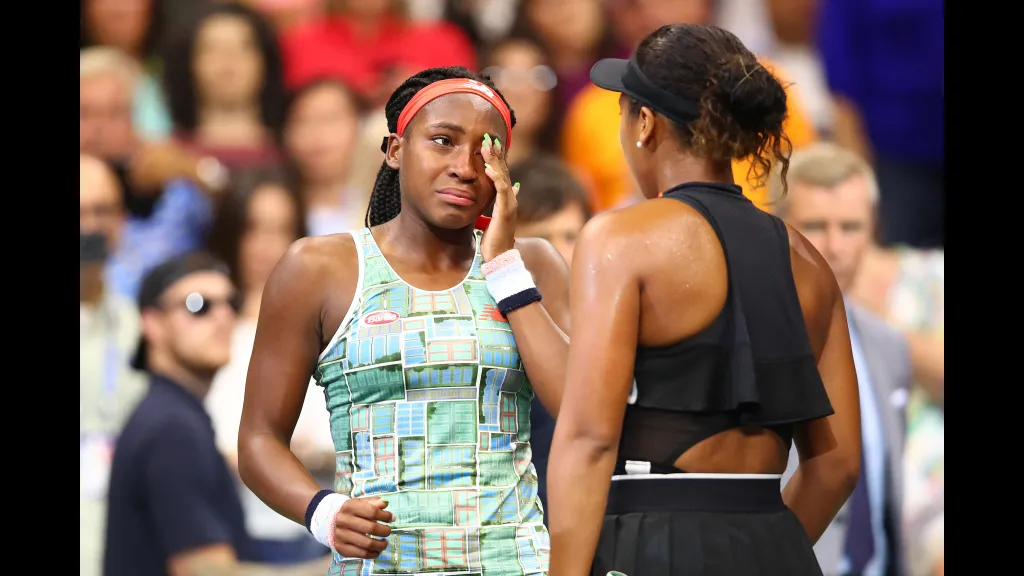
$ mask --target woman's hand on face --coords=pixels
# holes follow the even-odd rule
[[[484,261],[488,261],[509,250],[513,249],[515,244],[515,229],[518,204],[516,200],[520,185],[511,183],[503,146],[498,138],[491,139],[486,133],[481,150],[485,163],[485,172],[494,184],[496,192],[494,207],[491,219],[481,243],[481,250]]]

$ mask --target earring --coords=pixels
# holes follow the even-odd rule
[[[636,144],[637,148],[642,148],[643,146],[643,145],[641,141],[637,141]]]

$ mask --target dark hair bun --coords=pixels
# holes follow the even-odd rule
[[[781,131],[787,110],[787,96],[783,87],[774,75],[755,59],[749,57],[737,56],[717,69],[716,73],[711,77],[708,89],[708,96],[718,102],[721,109],[743,131],[763,134]]]

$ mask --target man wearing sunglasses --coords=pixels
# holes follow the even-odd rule
[[[216,447],[213,427],[202,403],[216,372],[229,361],[231,337],[238,307],[237,291],[230,281],[228,267],[210,255],[200,253],[172,259],[156,267],[144,277],[139,295],[142,331],[132,366],[149,374],[150,388],[118,438],[110,478],[104,574],[108,576],[185,575],[210,573],[235,574],[243,570],[241,563],[253,557],[245,527],[243,513],[231,473]]]

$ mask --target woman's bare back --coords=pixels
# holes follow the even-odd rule
[[[693,337],[709,326],[721,313],[728,294],[728,278],[726,261],[722,246],[712,226],[701,213],[689,205],[672,199],[659,198],[618,211],[614,218],[628,221],[615,228],[637,230],[628,240],[635,256],[631,272],[637,275],[641,286],[638,346],[646,348],[665,347]],[[760,427],[728,429],[703,440],[678,457],[674,466],[691,473],[760,473],[781,474],[786,469],[788,454],[786,443],[777,433]],[[827,265],[800,234],[788,227],[792,271],[811,346],[817,359],[825,345],[832,314],[833,292],[831,275]]]

